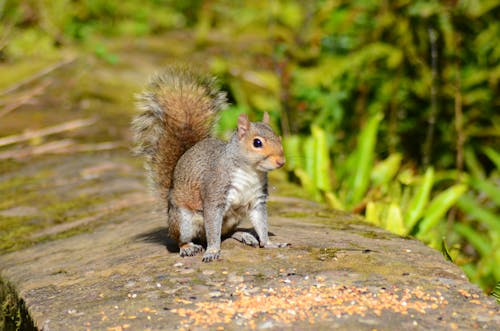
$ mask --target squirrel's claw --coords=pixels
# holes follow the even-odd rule
[[[220,250],[211,249],[209,248],[204,254],[202,260],[204,262],[210,262],[219,259],[220,255]]]

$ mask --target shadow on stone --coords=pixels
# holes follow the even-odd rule
[[[167,227],[159,227],[152,230],[138,235],[134,237],[134,240],[147,243],[165,246],[169,253],[179,253],[179,248],[177,242],[173,239],[168,236],[168,231]],[[257,234],[253,228],[237,228],[236,231],[246,232],[252,234],[255,238],[259,238]],[[206,249],[206,242],[196,241],[195,243],[203,245]],[[226,236],[221,239],[224,240],[231,238],[230,236]],[[269,231],[269,236],[272,237],[276,235]]]
[[[159,227],[152,230],[138,235],[134,237],[134,240],[159,245],[165,246],[168,251],[172,253],[179,252],[179,248],[177,242],[173,239],[168,236],[168,231],[167,227]]]

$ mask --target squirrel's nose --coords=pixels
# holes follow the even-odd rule
[[[283,158],[279,159],[278,158],[275,162],[278,168],[281,168],[285,163],[285,159]]]

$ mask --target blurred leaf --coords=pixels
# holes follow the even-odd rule
[[[459,223],[454,223],[453,227],[455,231],[467,239],[467,241],[471,243],[478,252],[480,254],[483,256],[488,255],[491,251],[491,245],[489,244],[489,240],[476,231],[472,228],[466,225]]]
[[[315,168],[314,170],[315,174],[314,178],[316,186],[320,189],[324,191],[331,191],[331,186],[329,173],[330,171],[330,161],[329,150],[326,137],[326,133],[322,129],[317,126],[311,126],[312,135],[314,142],[314,150],[315,154],[314,163]]]
[[[241,78],[245,81],[267,90],[271,92],[275,97],[279,95],[280,89],[280,83],[277,76],[273,72],[269,71],[246,71],[242,73]]]
[[[442,8],[438,2],[430,1],[416,1],[410,6],[409,10],[409,14],[415,16],[419,16],[424,17],[426,18],[438,13],[442,10]]]
[[[387,216],[387,220],[385,220],[385,225],[386,229],[390,231],[399,235],[403,235],[407,234],[406,228],[405,227],[403,223],[402,214],[400,209],[398,205],[394,203],[391,203],[388,210]]]
[[[219,119],[216,123],[215,127],[215,131],[218,136],[226,140],[228,140],[231,136],[237,126],[237,121],[240,114],[244,113],[248,113],[248,110],[242,107],[231,105],[225,111],[221,112]]]
[[[325,192],[325,199],[328,205],[333,208],[339,210],[345,210],[345,208],[341,201],[338,198],[333,192],[329,191],[330,192]]]
[[[315,161],[316,163],[315,154],[315,142],[313,136],[308,136],[303,141],[302,151],[304,156],[305,164],[304,170],[305,170],[308,176],[311,180],[311,184],[315,186],[316,182],[316,177],[315,179],[316,174]]]
[[[488,180],[473,177],[469,179],[468,183],[475,189],[479,192],[486,194],[499,208],[500,206],[500,189],[499,187]]]
[[[471,148],[466,148],[464,152],[464,160],[467,167],[467,170],[471,172],[473,176],[479,178],[483,178],[485,177],[484,172],[484,170],[478,160],[474,152]]]
[[[380,226],[381,224],[379,217],[381,210],[380,205],[370,200],[367,204],[365,214],[365,219],[369,222],[375,225]]]
[[[407,185],[411,185],[415,180],[415,176],[412,170],[408,168],[405,168],[400,171],[397,178],[400,183]]]
[[[474,199],[467,195],[464,195],[458,200],[457,204],[460,209],[468,214],[471,218],[479,221],[486,226],[496,233],[500,234],[500,216],[494,213],[489,211],[485,208],[477,203]]]
[[[499,305],[500,303],[500,281],[498,282],[497,282],[494,288],[491,292],[490,295],[494,297]]]
[[[229,82],[230,90],[238,106],[246,109],[250,109],[250,108],[247,96],[243,87],[243,86],[242,82],[236,79],[230,79]]]
[[[293,28],[298,28],[303,20],[304,11],[298,3],[290,1],[280,3],[279,17],[282,22],[287,25]]]
[[[377,138],[378,126],[383,117],[383,114],[378,113],[370,118],[368,122],[359,134],[358,142],[358,146],[355,152],[356,154],[356,168],[354,171],[352,183],[350,189],[350,197],[349,201],[351,206],[361,201],[368,187],[369,183],[371,169],[373,165],[373,161],[375,156],[375,146]]]
[[[300,169],[295,169],[294,173],[300,180],[302,186],[311,196],[317,200],[318,200],[320,196],[318,191],[315,186],[314,183],[307,173],[307,172],[302,169],[298,168]]]
[[[118,55],[110,53],[107,49],[105,45],[102,44],[98,44],[95,48],[95,54],[100,58],[104,60],[110,64],[117,64],[119,61]]]
[[[495,165],[498,171],[499,169],[500,171],[500,154],[493,149],[487,146],[486,146],[482,148],[484,152]]]
[[[447,189],[436,196],[431,202],[429,206],[424,213],[424,217],[420,224],[419,229],[417,236],[420,237],[424,236],[426,233],[436,226],[440,219],[444,217],[447,212],[456,202],[460,197],[466,191],[467,187],[466,185],[458,184]]]
[[[471,263],[466,263],[468,264],[461,265],[462,268],[465,273],[470,280],[477,283],[478,281],[477,273],[477,269],[475,265]]]
[[[490,0],[485,0],[483,1],[464,1],[460,2],[461,7],[463,8],[465,12],[473,18],[477,18],[481,16],[486,14],[489,11],[497,7],[499,2]]]
[[[376,164],[371,173],[372,186],[375,186],[387,184],[391,180],[392,180],[400,168],[402,159],[402,154],[398,153],[394,153],[396,154],[391,154],[388,158]]]
[[[304,168],[302,161],[302,154],[300,148],[301,138],[297,135],[283,136],[283,144],[286,161],[285,165],[288,170],[293,170],[299,168]]]
[[[411,230],[423,214],[426,206],[428,204],[431,191],[433,184],[434,175],[434,171],[432,167],[429,167],[426,171],[422,181],[419,186],[416,192],[411,200],[407,209],[404,216],[406,227]]]
[[[278,110],[279,108],[279,103],[277,99],[276,98],[269,95],[256,93],[249,97],[252,105],[254,109],[264,112],[267,111],[271,111]]]

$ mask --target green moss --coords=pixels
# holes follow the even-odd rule
[[[44,178],[48,177],[52,172],[45,170],[39,172],[32,176],[15,176],[0,182],[0,192],[3,194],[9,192],[7,191],[12,191],[16,192],[21,188],[38,183]],[[7,192],[2,192],[6,190]]]
[[[61,60],[53,56],[44,58],[43,56],[36,56],[27,58],[22,61],[17,61],[8,63],[8,65],[0,65],[0,89],[4,89],[9,87],[13,85],[13,82],[18,82],[33,76],[33,75],[50,66]],[[32,45],[29,46],[32,48]]]
[[[317,258],[321,260],[330,259],[331,259],[335,258],[338,252],[342,250],[339,248],[331,247],[327,247],[325,248],[321,248],[318,253]]]
[[[378,239],[388,240],[400,237],[389,232],[385,231],[360,231],[359,234],[360,235],[367,238]]]
[[[292,211],[286,212],[286,211],[284,212],[280,212],[280,214],[278,214],[282,217],[293,218],[305,218],[310,216],[312,215],[308,212],[296,211]]]
[[[43,213],[48,220],[52,220],[55,224],[63,223],[67,221],[89,216],[92,214],[91,210],[98,204],[105,201],[104,197],[93,195],[83,195],[72,199],[64,201],[55,201],[51,204],[42,209]]]
[[[0,330],[13,330],[28,331],[37,330],[32,319],[30,317],[24,301],[17,296],[15,289],[11,285],[0,278]]]
[[[268,278],[264,273],[260,272],[258,273],[253,276],[255,281],[258,281],[267,280]]]
[[[60,224],[77,220],[95,214],[95,206],[105,201],[107,197],[92,195],[83,195],[65,200],[53,192],[49,193],[41,194],[35,191],[26,191],[29,189],[21,184],[27,182],[22,178],[13,178],[10,182],[10,184],[20,185],[18,190],[9,191],[5,201],[0,202],[0,209],[7,209],[15,206],[26,205],[38,207],[40,211],[37,216],[0,216],[0,252],[2,253],[17,250],[28,246],[37,242],[49,239],[56,239],[66,237],[92,229],[96,225],[84,225],[56,235],[52,236],[37,238],[33,238],[31,234],[55,224]]]
[[[16,170],[20,167],[21,163],[21,162],[12,159],[9,159],[5,160],[1,160],[0,163],[0,175],[2,175]],[[2,183],[3,182],[0,182],[0,186]]]
[[[35,230],[39,228],[35,225],[29,223],[29,218],[25,217],[8,217],[0,216],[0,253],[12,251],[20,248],[25,247],[32,242],[26,238]]]

